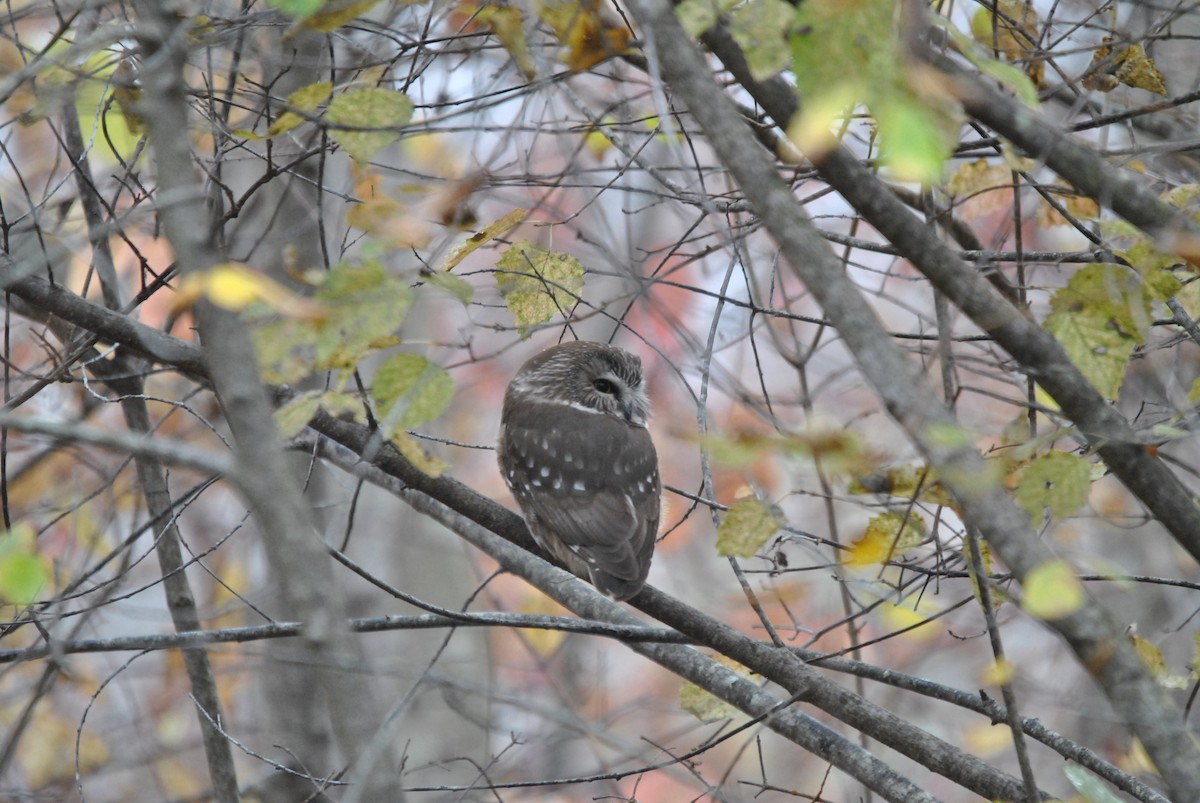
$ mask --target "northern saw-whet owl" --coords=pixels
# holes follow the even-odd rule
[[[599,591],[617,600],[625,600],[640,591],[648,574],[659,523],[661,486],[655,449],[647,428],[649,409],[640,358],[622,349],[596,342],[580,341],[551,346],[526,362],[511,381],[504,400],[498,451],[500,469],[536,541],[574,574],[588,578]]]

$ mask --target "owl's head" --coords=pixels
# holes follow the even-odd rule
[[[563,403],[588,412],[599,412],[621,417],[633,425],[644,427],[649,416],[649,402],[643,386],[642,364],[637,356],[617,347],[590,341],[575,341],[557,345],[543,351],[525,363],[510,384],[505,401],[506,406],[525,400],[533,400]]]

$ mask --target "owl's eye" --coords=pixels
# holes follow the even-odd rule
[[[617,391],[617,388],[615,384],[609,380],[602,378],[594,379],[592,384],[594,389],[602,394],[611,395],[616,395]]]

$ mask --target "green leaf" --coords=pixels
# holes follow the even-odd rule
[[[584,269],[577,259],[565,253],[549,251],[526,241],[520,241],[504,252],[497,265],[497,286],[522,333],[532,327],[550,320],[555,314],[564,313],[575,305],[584,284]]]
[[[805,0],[797,9],[791,31],[792,69],[802,102],[800,115],[788,124],[789,135],[803,151],[823,147],[818,132],[829,123],[838,108],[847,109],[864,103],[875,116],[885,161],[902,179],[929,182],[940,179],[945,159],[956,140],[959,115],[958,103],[949,93],[910,68],[899,39],[903,29],[895,24],[895,0]]]
[[[367,13],[380,0],[327,0],[319,11],[313,14],[304,20],[304,27],[321,32],[330,32]]]
[[[717,533],[717,551],[720,556],[753,557],[759,550],[779,529],[779,522],[772,508],[760,499],[751,496],[740,500],[730,507],[722,520]]]
[[[454,297],[465,305],[470,304],[473,298],[474,289],[467,281],[449,272],[434,272],[425,276],[423,280],[427,286],[437,288]]]
[[[1085,377],[1106,399],[1116,400],[1127,366],[1135,347],[1134,340],[1109,327],[1103,320],[1090,316],[1065,313],[1053,313],[1046,319],[1044,327],[1056,337]]]
[[[729,31],[744,53],[750,73],[755,80],[762,81],[775,75],[788,67],[791,61],[790,46],[786,38],[796,13],[794,7],[783,0],[751,0],[732,11],[729,21]]]
[[[77,74],[85,76],[75,84],[75,103],[83,139],[92,155],[101,155],[110,164],[118,159],[126,161],[134,155],[144,125],[133,110],[139,105],[136,101],[141,91],[128,87],[114,86],[118,66],[112,63],[111,53],[101,52],[93,55],[84,64],[79,66]],[[126,103],[120,102],[122,97],[129,99]]]
[[[324,0],[269,0],[269,4],[290,16],[297,19],[303,19],[317,12],[320,8]]]
[[[1064,768],[1064,774],[1086,803],[1122,803],[1122,799],[1111,792],[1103,780],[1078,764],[1072,763],[1067,763]]]
[[[947,130],[945,117],[913,95],[907,96],[897,93],[873,103],[872,112],[877,120],[882,148],[881,157],[900,181],[933,182],[941,177],[945,163],[953,151],[954,138],[957,133],[957,121],[953,121],[953,133]]]
[[[674,7],[680,23],[690,37],[698,37],[707,31],[715,25],[721,14],[728,12],[737,4],[737,0],[683,0]]]
[[[1064,287],[1057,291],[1051,299],[1051,310],[1094,317],[1136,339],[1139,344],[1144,343],[1152,318],[1141,278],[1137,273],[1124,266],[1114,264],[1100,263],[1086,266],[1075,273]]]
[[[730,719],[742,716],[742,712],[734,706],[722,700],[705,689],[690,681],[685,681],[681,686],[679,696],[680,707],[702,721],[707,722]],[[741,677],[753,680],[759,677],[744,666],[722,655],[716,655],[715,660]]]
[[[36,536],[28,524],[18,524],[12,529],[0,535],[0,602],[19,606],[28,605],[36,600],[41,590],[49,582],[50,576],[45,561],[36,553]]]
[[[283,438],[292,438],[301,433],[320,407],[321,399],[321,391],[309,391],[298,395],[277,409],[274,414],[276,423]]]
[[[1074,613],[1082,608],[1086,600],[1082,584],[1071,565],[1064,560],[1051,560],[1034,567],[1026,576],[1022,585],[1023,594],[1022,606],[1029,614],[1044,620],[1059,619]]]
[[[384,88],[365,88],[348,91],[336,97],[330,102],[325,114],[330,136],[336,141],[357,161],[367,161],[381,149],[399,138],[400,129],[412,119],[414,108],[410,99],[402,93]],[[338,126],[348,126],[354,129],[344,128]]]
[[[396,334],[412,301],[412,292],[404,283],[386,274],[381,265],[373,261],[367,261],[361,267],[343,263],[331,270],[325,282],[317,293],[317,298],[329,303],[329,314],[316,330],[314,367],[323,370],[353,367],[367,354],[399,343]]]
[[[1049,510],[1052,517],[1062,519],[1075,513],[1086,501],[1091,482],[1091,468],[1086,460],[1077,455],[1059,451],[1055,451],[1035,457],[1021,472],[1015,492],[1015,496],[1018,503],[1035,524],[1040,524],[1045,510]]]
[[[261,323],[254,329],[253,336],[263,380],[271,384],[292,385],[301,381],[312,372],[312,349],[316,339],[316,331],[310,323],[292,318],[279,318]]]
[[[385,423],[385,432],[389,437],[395,432],[407,430],[438,417],[445,410],[453,396],[453,381],[444,369],[420,355],[406,353],[394,355],[381,365],[375,376],[371,394],[379,406],[381,415]]]

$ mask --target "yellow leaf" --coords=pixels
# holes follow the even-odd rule
[[[1101,47],[1097,48],[1082,83],[1086,88],[1108,93],[1121,84],[1163,95],[1167,94],[1163,77],[1146,53],[1143,44],[1137,43],[1116,49],[1111,46],[1113,38],[1105,36]]]
[[[872,518],[864,534],[853,543],[841,560],[845,566],[868,566],[885,563],[893,557],[919,544],[924,540],[926,528],[924,519],[913,511],[904,512],[889,511]]]
[[[980,680],[984,685],[1002,686],[1011,682],[1015,676],[1016,666],[1004,657],[993,662],[982,671]]]
[[[679,697],[680,707],[702,721],[707,722],[734,718],[742,715],[738,709],[690,681],[685,681],[681,687]],[[755,678],[757,675],[738,663],[722,655],[716,655],[715,660],[745,678]]]
[[[728,27],[730,34],[742,49],[751,75],[755,80],[765,80],[787,68],[791,61],[791,56],[788,37],[796,9],[784,0],[749,0],[740,4],[728,14]]]
[[[300,297],[283,285],[244,264],[228,262],[188,276],[180,283],[176,309],[189,306],[204,297],[216,305],[234,311],[240,311],[256,303],[264,303],[280,313],[294,317],[313,319],[319,319],[323,313],[323,308],[318,302]]]
[[[17,753],[24,776],[25,785],[30,789],[43,789],[52,784],[74,783],[76,768],[76,752],[72,749],[63,749],[67,745],[75,745],[78,723],[67,722],[51,708],[33,719],[33,723],[18,744]],[[93,772],[109,762],[110,754],[106,743],[95,727],[84,727],[79,734],[78,769],[85,774]]]
[[[865,475],[856,476],[850,483],[848,487],[849,492],[855,494],[881,494],[910,500],[916,499],[933,504],[956,508],[956,502],[930,468],[924,465],[910,464],[885,468]]]
[[[528,44],[521,10],[512,6],[502,6],[488,5],[479,10],[476,19],[479,23],[489,28],[513,59],[518,69],[526,79],[533,80],[536,76],[536,67]]]
[[[467,256],[490,241],[502,235],[515,227],[523,221],[527,213],[525,209],[517,208],[489,224],[472,235],[462,244],[449,253],[443,262],[442,269],[446,271],[452,270]]]
[[[518,631],[535,652],[544,659],[551,658],[567,637],[566,631],[560,630],[536,628],[538,629],[525,629]],[[533,592],[527,595],[518,609],[520,613],[551,616],[562,616],[568,613],[565,609],[543,593]]]
[[[1017,502],[1036,525],[1040,525],[1047,509],[1055,519],[1062,519],[1075,513],[1086,501],[1091,484],[1090,467],[1085,459],[1077,455],[1059,451],[1054,451],[1034,457],[1020,472],[1015,492]]]
[[[393,446],[417,469],[430,477],[438,477],[448,469],[449,465],[439,458],[426,451],[417,440],[405,432],[401,431],[392,433],[390,440]]]
[[[940,632],[936,622],[930,618],[938,612],[926,597],[918,602],[915,611],[906,600],[904,606],[885,601],[878,606],[877,612],[888,631],[903,631],[902,636],[908,640],[924,641],[934,637]]]
[[[312,112],[330,97],[333,87],[331,82],[326,81],[312,84],[302,87],[289,94],[286,100],[286,106],[290,108],[278,116],[268,128],[267,137],[272,137],[293,129],[305,120],[304,116],[291,109],[301,112]]]
[[[748,496],[731,506],[722,520],[717,532],[717,553],[722,556],[753,557],[759,550],[779,529],[779,521],[771,507],[755,496]]]
[[[1040,619],[1051,620],[1065,617],[1081,609],[1085,603],[1086,599],[1082,583],[1069,563],[1056,559],[1038,565],[1028,573],[1022,585],[1023,592],[1022,605],[1027,612]]]
[[[983,158],[961,166],[946,183],[946,190],[953,198],[963,220],[970,222],[1002,209],[1007,209],[1011,206],[1013,195],[1013,175],[1011,169],[1003,163],[991,164]]]
[[[553,28],[558,38],[566,47],[566,52],[560,58],[572,71],[579,72],[584,71],[608,59],[626,53],[634,36],[623,21],[604,5],[603,0],[541,0],[536,7],[538,16]]]
[[[1013,746],[1011,731],[1003,725],[993,725],[989,723],[980,723],[964,729],[962,735],[963,746],[973,754],[981,756],[988,756],[1012,752]]]
[[[1093,199],[1080,193],[1065,182],[1056,179],[1047,189],[1075,220],[1084,221],[1098,219],[1100,212],[1099,204]],[[1069,221],[1043,197],[1039,195],[1039,201],[1037,213],[1039,223],[1045,227],[1071,225]]]
[[[601,159],[607,151],[611,148],[613,143],[603,128],[597,126],[589,128],[587,132],[584,136],[584,146],[594,158]],[[606,118],[603,122],[604,126],[612,125],[612,118]]]
[[[1145,639],[1131,632],[1130,638],[1134,648],[1156,682],[1162,687],[1172,689],[1182,689],[1187,687],[1188,683],[1187,677],[1173,675],[1168,671],[1163,654],[1157,646]]]
[[[1021,61],[1028,64],[1028,75],[1037,86],[1041,84],[1044,71],[1044,62],[1038,58],[1040,19],[1031,4],[1024,0],[997,0],[994,14],[990,8],[980,8],[972,18],[970,25],[973,36],[982,44],[1011,61]]]
[[[331,0],[324,4],[321,9],[304,20],[304,26],[310,29],[323,32],[332,31],[346,24],[369,11],[380,0]]]

